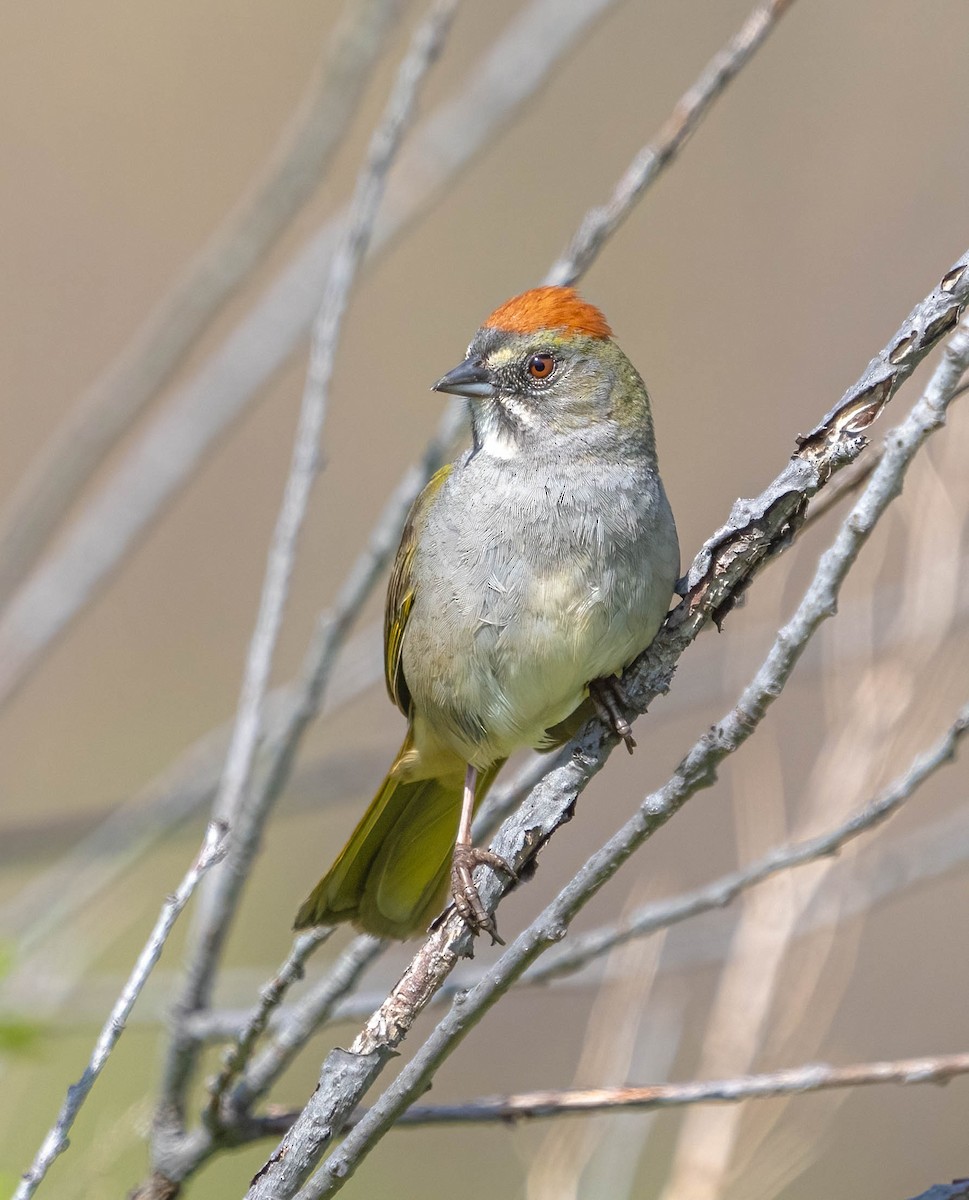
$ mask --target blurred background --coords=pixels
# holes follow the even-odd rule
[[[756,495],[969,242],[969,77],[964,69],[969,10],[961,0],[800,1],[722,98],[679,158],[604,249],[580,287],[604,312],[652,392],[661,460],[686,565],[738,496]],[[196,852],[206,810],[184,783],[218,767],[219,730],[232,718],[288,461],[306,362],[302,339],[226,428],[44,652],[20,663],[45,594],[0,617],[0,678],[10,689],[0,715],[1,1179],[12,1186],[51,1122],[159,909]],[[77,0],[70,5],[0,5],[0,505],[13,502],[30,464],[264,172],[314,79],[343,4],[305,0],[151,4]],[[435,1101],[523,1089],[714,1077],[822,1060],[842,1063],[967,1049],[964,991],[969,981],[967,764],[959,761],[936,776],[892,823],[831,859],[757,888],[732,908],[625,951],[589,978],[509,996],[439,1073]],[[333,598],[400,475],[420,452],[443,411],[429,384],[456,363],[479,322],[507,296],[535,284],[752,6],[750,0],[605,3],[535,95],[369,264],[351,300],[324,431],[324,463],[306,524],[274,678],[293,679],[319,613]],[[827,624],[758,735],[607,887],[577,924],[588,929],[634,904],[702,883],[788,839],[827,829],[866,801],[941,733],[967,698],[966,558],[969,416],[956,405],[850,577],[837,619]],[[883,1088],[675,1113],[393,1133],[345,1188],[350,1197],[454,1195],[552,1197],[906,1197],[965,1173],[969,1080],[945,1088]],[[289,951],[291,917],[369,800],[403,734],[379,676],[382,585],[362,613],[328,713],[314,725],[264,843],[231,944],[216,1003],[244,1009]],[[808,580],[844,506],[810,529],[754,586],[746,605],[684,655],[671,692],[637,725],[638,754],[614,756],[542,858],[537,878],[502,905],[501,930],[513,936],[736,698]],[[346,197],[421,6],[406,3],[329,174],[85,489],[73,519],[113,487],[155,420],[183,396],[234,336],[237,390],[247,388],[247,353],[262,350],[246,321]],[[186,931],[179,927],[46,1188],[63,1199],[116,1197],[142,1178],[164,1028]],[[422,96],[424,114],[460,93],[474,64],[521,9],[516,0],[464,5]],[[188,1189],[190,1196],[237,1197],[272,1145],[218,1157]],[[330,1045],[353,1039],[352,1024],[325,1029],[276,1088],[273,1100],[301,1107]],[[135,815],[152,799],[151,835],[133,822],[86,850],[121,805]],[[399,947],[375,965],[364,987],[386,990],[411,954]],[[929,377],[925,366],[872,433],[876,445]],[[69,523],[50,541],[45,555],[72,554]],[[312,962],[319,974],[350,935],[341,932]],[[284,344],[280,327],[265,320],[259,337]],[[387,203],[421,177],[416,164]]]

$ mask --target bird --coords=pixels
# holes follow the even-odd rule
[[[568,286],[542,286],[500,304],[477,331],[462,362],[433,385],[433,390],[466,398],[470,412],[470,447],[431,477],[409,512],[389,581],[384,630],[386,690],[408,721],[406,736],[379,790],[339,856],[297,912],[295,929],[346,921],[376,936],[405,940],[423,931],[450,896],[472,933],[485,931],[500,942],[493,918],[482,904],[471,874],[482,862],[515,877],[504,859],[471,843],[471,817],[507,758],[521,748],[549,749],[565,740],[596,710],[633,749],[618,676],[652,641],[668,612],[680,566],[676,527],[658,469],[650,401],[644,381],[614,339],[604,314]]]

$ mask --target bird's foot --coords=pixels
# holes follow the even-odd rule
[[[459,843],[454,848],[451,872],[451,886],[453,901],[456,909],[473,934],[486,931],[490,936],[493,944],[506,944],[498,934],[494,918],[485,908],[473,879],[473,870],[480,865],[487,865],[506,874],[513,882],[517,882],[517,875],[504,858],[490,851]]]
[[[600,718],[624,743],[628,752],[632,754],[637,744],[632,735],[631,725],[620,709],[629,706],[629,701],[621,682],[617,677],[611,676],[591,681],[589,685],[589,694]]]

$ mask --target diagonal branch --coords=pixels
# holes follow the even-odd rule
[[[400,15],[404,0],[349,0],[331,35],[324,62],[297,114],[294,125],[277,148],[260,181],[184,273],[108,371],[87,390],[30,467],[5,511],[0,536],[0,607],[34,564],[81,492],[118,441],[162,389],[232,295],[259,264],[327,172],[361,100],[388,35]]]
[[[693,917],[725,908],[740,894],[777,872],[816,862],[817,857],[803,857],[802,850],[810,844],[823,854],[836,854],[849,825],[863,833],[856,821],[874,815],[874,804],[815,840],[775,849],[746,868],[731,872],[690,891],[644,906],[619,924],[604,926],[574,939],[575,956],[569,948],[549,954],[521,976],[519,985],[553,986],[570,979],[581,987],[598,987],[596,974],[577,980],[573,978],[615,945],[634,937],[645,937]],[[961,866],[969,859],[969,837],[964,816],[958,812],[914,834],[903,835],[889,850],[890,870],[851,868],[851,882],[840,881],[836,890],[843,893],[835,904],[810,908],[797,932],[803,935],[828,927],[837,919],[867,913],[877,904]],[[239,1038],[248,1018],[243,1010],[222,1009],[196,1015],[191,1022],[194,1035],[209,1042]],[[692,943],[685,955],[674,950],[664,956],[664,970],[722,961],[722,937]],[[342,1023],[364,1021],[383,1000],[383,991],[373,990],[340,1000],[326,1019]],[[487,967],[450,977],[435,994],[427,1009],[445,1007],[457,994],[475,986],[486,973]],[[942,741],[920,758],[880,796],[886,797],[918,773],[919,784],[929,777],[919,770],[919,764],[935,758]],[[277,1022],[281,1033],[296,1019],[300,1004],[282,1011]],[[962,740],[962,719],[944,735],[943,741],[950,744],[954,732]],[[867,828],[875,828],[880,822],[875,818]],[[158,1020],[157,1013],[148,1015],[147,1020]],[[945,753],[936,764],[945,765]]]
[[[354,193],[348,223],[335,254],[316,322],[291,467],[268,559],[260,608],[246,666],[236,723],[214,811],[230,828],[230,850],[225,867],[213,876],[190,950],[185,987],[176,1007],[160,1110],[164,1120],[180,1124],[185,1092],[196,1058],[196,1042],[184,1034],[184,1017],[207,1003],[224,944],[249,868],[256,853],[268,808],[248,793],[273,655],[284,611],[300,531],[318,466],[318,447],[342,322],[357,273],[369,242],[390,169],[415,110],[419,90],[444,43],[459,0],[435,0],[414,35],[381,119],[376,127]]]
[[[572,284],[584,274],[604,244],[617,230],[646,190],[690,138],[711,105],[748,62],[794,0],[766,0],[754,9],[736,35],[711,61],[693,86],[684,94],[654,141],[639,152],[617,184],[608,202],[589,211],[565,253],[552,267],[544,282],[551,284]]]
[[[30,1168],[24,1174],[12,1200],[30,1200],[53,1162],[69,1145],[68,1136],[80,1109],[89,1094],[123,1031],[128,1017],[150,974],[160,956],[175,923],[205,874],[225,857],[227,829],[214,820],[209,824],[200,852],[176,891],[164,904],[155,925],[122,991],[102,1029],[88,1064],[80,1080],[71,1086],[55,1123],[47,1135]]]
[[[631,939],[645,937],[691,917],[728,905],[741,893],[777,873],[802,866],[838,852],[845,843],[889,819],[939,768],[953,760],[959,744],[969,730],[969,704],[965,705],[940,739],[917,757],[906,770],[863,809],[825,833],[790,846],[779,847],[751,865],[680,896],[648,904],[616,925],[581,936],[566,950],[550,956],[519,977],[520,985],[544,985],[575,973]],[[593,1111],[598,1103],[571,1098],[561,1105],[556,1098],[563,1093],[549,1093],[548,1111],[537,1111],[534,1092],[527,1097],[496,1098],[450,1108],[407,1109],[399,1124],[548,1115],[574,1111]],[[262,1092],[249,1087],[223,1117],[234,1145],[286,1132],[299,1115],[275,1111],[257,1118],[247,1114],[252,1101]],[[475,981],[466,979],[457,984],[446,983],[433,997],[433,1008],[448,1003]],[[644,1095],[687,1095],[686,1090],[676,1085],[636,1090]],[[362,1003],[354,1003],[352,1014],[341,1008],[338,1019],[347,1020],[354,1014],[367,1015]],[[333,991],[328,1009],[309,1024],[313,1030],[333,1012]],[[307,1023],[293,1013],[285,1023],[283,1032]],[[617,1103],[624,1104],[630,1089],[616,1089]],[[316,1008],[310,995],[297,1008]],[[246,1040],[244,1029],[232,1034],[241,1044]],[[630,1102],[644,1108],[653,1103],[640,1098]],[[347,953],[362,943],[373,939],[355,939]],[[360,1118],[351,1118],[346,1128],[351,1128]],[[720,1084],[699,1085],[717,1090]],[[603,1106],[613,1106],[611,1098]]]
[[[298,1004],[274,1040],[251,1064],[229,1098],[228,1112],[224,1114],[227,1125],[242,1123],[252,1104],[266,1094],[313,1034],[331,1017],[341,1000],[351,992],[363,973],[386,947],[386,941],[362,933],[352,940],[318,986]]]
[[[865,807],[829,831],[787,846],[778,847],[750,865],[676,897],[653,902],[633,912],[618,925],[612,925],[578,936],[565,949],[553,953],[525,975],[523,983],[543,983],[581,970],[589,963],[629,940],[646,936],[703,913],[729,905],[742,892],[783,871],[807,864],[838,853],[842,847],[862,833],[874,829],[896,813],[936,771],[954,759],[958,746],[969,730],[969,707],[967,703],[935,745],[917,757],[908,768]]]
[[[310,956],[333,932],[333,927],[317,927],[296,938],[289,956],[277,974],[261,991],[259,1001],[232,1045],[224,1052],[222,1065],[217,1075],[208,1084],[208,1097],[203,1115],[203,1124],[217,1135],[223,1128],[221,1108],[227,1093],[239,1078],[250,1058],[258,1039],[266,1029],[273,1014],[279,1007],[290,987],[302,978],[306,962]]]
[[[346,213],[324,224],[197,372],[175,390],[100,489],[82,507],[64,538],[18,589],[0,615],[0,705],[17,690],[46,651],[110,577],[166,505],[197,471],[205,455],[298,348],[312,321]],[[464,79],[460,93],[437,108],[420,126],[397,167],[384,215],[374,231],[371,257],[383,251],[400,232],[419,217],[545,82],[560,59],[616,0],[532,0],[511,21]]]

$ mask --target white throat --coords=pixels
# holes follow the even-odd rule
[[[515,397],[502,397],[502,400],[480,410],[478,425],[480,451],[492,457],[506,461],[516,458],[521,453],[521,448],[514,434],[496,411],[498,403],[515,419],[519,426],[529,430],[535,426],[535,415],[528,405]]]

